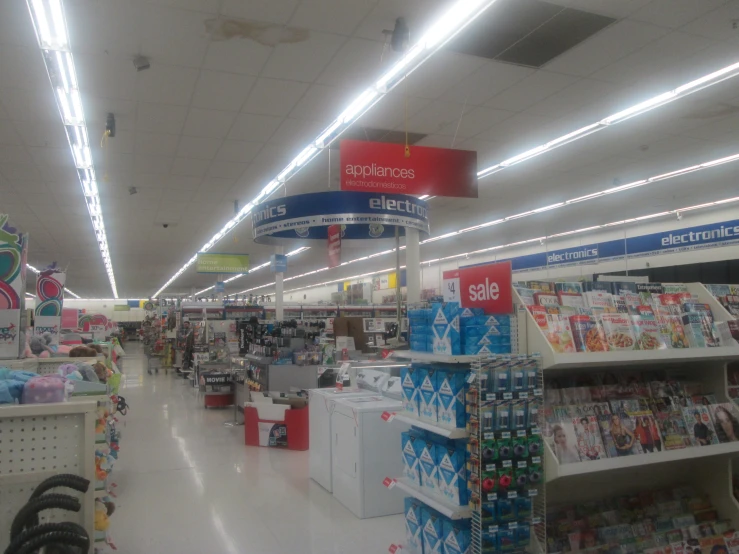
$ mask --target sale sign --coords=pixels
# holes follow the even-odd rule
[[[417,146],[410,146],[410,156],[406,157],[404,144],[398,144],[351,140],[342,140],[340,146],[341,190],[376,192],[474,198],[478,198],[477,167],[477,153],[473,151]]]
[[[512,281],[512,269],[510,261],[506,261],[458,269],[459,282],[460,305],[464,308],[478,307],[483,309],[486,314],[509,314],[513,312]]]
[[[341,263],[341,225],[332,225],[328,227],[328,249],[329,261],[328,268],[338,267]]]

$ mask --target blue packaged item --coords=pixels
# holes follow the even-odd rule
[[[438,394],[437,371],[433,368],[424,368],[422,367],[418,369],[418,381],[419,396],[418,400],[419,406],[419,419],[435,424],[438,422]]]
[[[440,370],[436,373],[438,394],[437,392],[438,420],[440,425],[449,428],[464,428],[466,425],[466,417],[465,394],[468,372],[449,370]]]
[[[438,472],[437,454],[436,450],[437,444],[430,440],[420,441],[420,455],[418,456],[420,473],[421,487],[433,495],[437,495],[439,491]]]
[[[444,545],[446,554],[471,554],[471,530],[468,520],[446,520],[443,525]]]
[[[415,367],[410,366],[401,368],[400,375],[402,391],[403,412],[408,415],[418,417],[419,415],[419,392],[418,388],[419,384],[419,374]]]
[[[443,524],[446,518],[434,510],[423,506],[421,511],[422,523],[422,533],[424,549],[424,554],[444,554],[444,541]]]
[[[405,549],[415,554],[423,554],[422,523],[422,504],[414,498],[406,497],[404,502],[405,508],[405,524],[406,534]]]
[[[484,315],[484,312],[482,308],[460,308],[459,314],[460,320],[460,327],[464,327],[468,321],[478,316]]]
[[[516,518],[520,520],[524,520],[530,518],[532,513],[532,503],[531,498],[524,496],[520,496],[515,499]]]
[[[498,538],[498,552],[509,552],[517,550],[517,536],[516,529],[499,529],[497,534]]]
[[[511,400],[499,400],[495,402],[495,431],[511,431],[511,411],[510,413],[511,404]]]
[[[468,355],[472,356],[477,355],[483,356],[487,355],[510,354],[511,352],[511,344],[505,345],[493,345],[471,346],[465,346],[463,350],[464,355]]]
[[[520,523],[516,529],[516,544],[518,549],[524,549],[529,546],[530,540],[530,525],[527,523]]]
[[[465,318],[465,325],[502,326],[508,326],[510,329],[511,315],[479,315],[472,318]]]
[[[437,303],[432,304],[432,314],[433,352],[437,354],[450,355],[458,355],[462,352],[460,330],[459,305],[455,302],[449,302],[445,304]]]
[[[463,505],[468,503],[468,495],[466,475],[466,448],[460,444],[445,448],[441,445],[437,445],[436,449],[438,464],[438,473],[439,491],[443,497],[456,505]]]
[[[417,452],[416,441],[423,442],[416,434],[409,432],[401,432],[401,438],[403,465],[403,472],[402,476],[417,486],[421,485],[418,454]]]

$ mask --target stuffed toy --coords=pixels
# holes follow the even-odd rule
[[[42,336],[35,335],[30,338],[29,345],[31,351],[34,356],[39,357],[43,357],[44,352],[47,355],[44,357],[49,357],[52,351],[49,345],[51,342],[51,335],[48,333],[46,333]]]
[[[99,382],[99,379],[91,364],[80,362],[76,364],[81,375],[84,381],[95,382],[95,383]]]
[[[80,345],[81,346],[76,346],[69,351],[69,357],[97,357],[97,351],[93,348],[88,347]]]
[[[107,531],[109,526],[108,509],[104,502],[100,500],[95,500],[95,511],[94,526],[96,531]]]
[[[98,362],[94,364],[93,363],[92,367],[101,383],[106,383],[108,375],[107,373],[107,369],[104,364]]]
[[[66,377],[70,374],[78,371],[78,367],[74,364],[61,364],[57,370],[59,374]]]

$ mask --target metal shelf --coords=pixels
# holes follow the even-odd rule
[[[414,485],[402,478],[395,480],[395,486],[452,520],[471,518],[472,510],[467,505],[463,506],[456,506],[440,498],[431,495],[422,490],[420,486]]]
[[[431,432],[449,439],[457,439],[466,438],[469,436],[469,432],[464,428],[456,428],[452,429],[439,426],[432,423],[421,420],[405,414],[400,414],[396,413],[392,420],[397,421],[401,421],[405,423]]]
[[[244,354],[243,358],[261,365],[269,365],[273,363],[273,358],[269,357],[265,357],[248,354]]]
[[[392,353],[392,357],[416,361],[455,364],[469,364],[480,357],[478,356],[454,355],[444,355],[427,352],[414,351],[410,350],[394,350]]]

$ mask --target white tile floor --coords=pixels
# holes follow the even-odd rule
[[[392,543],[400,543],[404,535],[402,515],[359,520],[322,488],[308,477],[308,453],[244,446],[243,426],[227,427],[222,424],[232,419],[233,409],[205,409],[197,393],[182,378],[169,374],[147,375],[141,345],[128,342],[123,366],[125,377],[120,391],[132,408],[119,425],[122,432],[120,457],[111,479],[117,486],[116,511],[111,518],[110,533],[121,554],[167,553],[290,554],[316,553],[327,554],[383,554]]]

